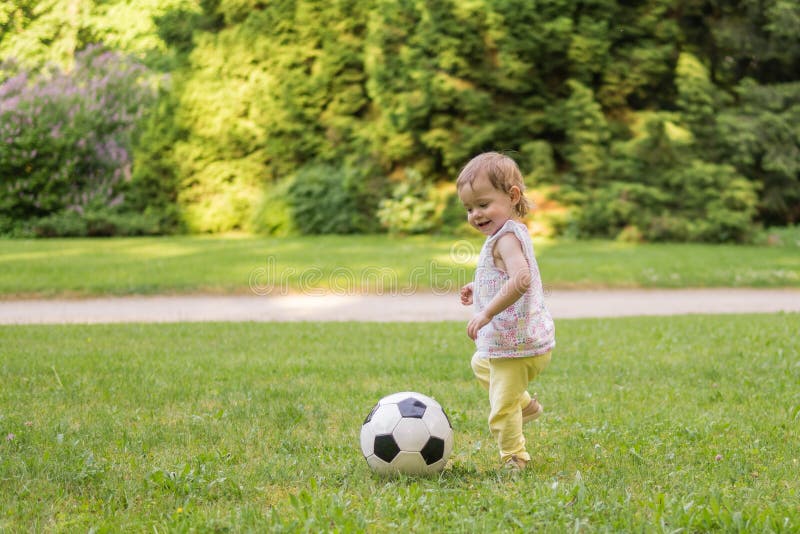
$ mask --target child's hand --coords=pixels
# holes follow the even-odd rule
[[[466,306],[473,305],[473,283],[469,283],[462,287],[460,292],[461,298],[461,303]]]
[[[478,332],[480,329],[491,321],[491,317],[490,317],[484,312],[480,312],[475,314],[469,322],[467,326],[467,331],[468,335],[473,341],[477,338]]]

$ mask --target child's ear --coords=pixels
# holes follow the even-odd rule
[[[510,200],[511,198],[512,205],[516,205],[520,200],[522,195],[521,191],[518,186],[512,186],[509,190]]]

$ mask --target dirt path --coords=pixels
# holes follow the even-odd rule
[[[129,297],[69,300],[28,300],[0,301],[0,324],[114,323],[127,322],[272,321],[418,321],[467,320],[471,310],[460,304],[457,295],[416,294],[400,296],[351,295],[301,296],[177,296]],[[800,290],[712,289],[692,289],[688,290],[638,290],[554,291],[545,298],[554,318],[610,317],[646,315],[741,313],[800,312]]]

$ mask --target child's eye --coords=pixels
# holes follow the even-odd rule
[[[488,203],[482,203],[478,205],[480,206],[478,207],[485,208],[488,206]]]

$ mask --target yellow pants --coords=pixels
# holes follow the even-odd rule
[[[501,460],[504,462],[514,455],[527,461],[531,459],[525,447],[526,442],[522,430],[522,410],[532,401],[527,389],[528,384],[547,366],[551,359],[551,352],[540,356],[520,358],[500,358],[490,359],[473,356],[471,365],[475,375],[479,381],[489,392],[490,412],[488,420],[490,431],[497,441],[500,449]]]

